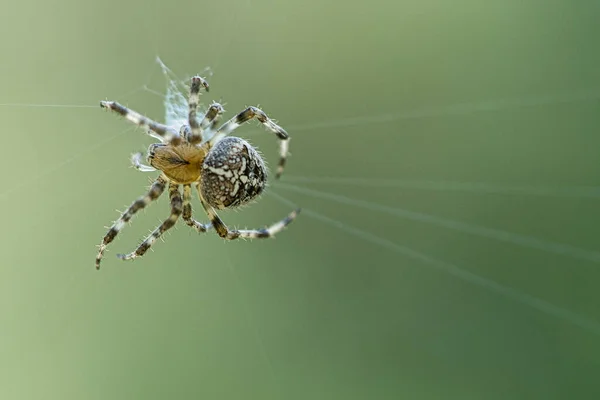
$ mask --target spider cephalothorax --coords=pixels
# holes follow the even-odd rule
[[[186,121],[180,126],[163,125],[147,118],[115,102],[101,101],[101,107],[114,111],[133,123],[147,130],[149,134],[162,142],[150,145],[147,159],[149,166],[141,163],[142,155],[138,153],[132,157],[133,166],[143,172],[157,171],[161,172],[146,195],[138,199],[126,210],[105,235],[96,258],[96,268],[99,268],[104,251],[134,214],[159,197],[168,185],[171,205],[171,215],[143,241],[133,253],[118,256],[122,259],[129,260],[143,255],[164,232],[173,227],[180,216],[191,227],[200,232],[205,232],[213,226],[221,237],[230,240],[240,238],[264,238],[273,236],[294,220],[300,210],[295,210],[282,220],[266,228],[254,230],[238,230],[228,228],[216,213],[215,209],[235,208],[251,201],[261,194],[266,187],[267,169],[258,151],[242,138],[226,136],[243,123],[255,118],[280,139],[280,158],[276,174],[276,179],[282,174],[287,154],[289,137],[287,133],[267,116],[263,111],[255,107],[249,107],[217,129],[216,124],[224,109],[219,103],[212,103],[199,122],[197,115],[199,92],[203,86],[208,92],[208,82],[197,76],[192,78],[187,103],[188,109]],[[210,224],[203,224],[192,218],[191,196],[192,185],[196,187],[202,205],[210,220]],[[179,192],[182,185],[183,193]]]

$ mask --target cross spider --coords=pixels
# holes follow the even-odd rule
[[[171,213],[132,253],[117,256],[123,260],[132,260],[143,255],[162,234],[173,227],[181,215],[187,225],[199,232],[205,232],[213,226],[219,236],[228,240],[243,238],[268,238],[281,231],[295,219],[300,210],[295,210],[282,220],[266,228],[254,230],[238,230],[228,228],[214,209],[230,209],[246,204],[262,193],[266,185],[267,169],[259,153],[246,140],[228,135],[242,124],[255,118],[280,139],[280,158],[275,177],[281,177],[288,152],[289,137],[285,130],[272,121],[264,112],[255,107],[249,107],[215,130],[217,122],[224,111],[220,104],[213,103],[199,121],[197,117],[200,89],[209,90],[209,85],[202,77],[194,76],[191,81],[187,103],[187,121],[183,120],[179,132],[172,126],[160,124],[114,101],[101,101],[101,107],[116,112],[134,124],[145,129],[148,134],[161,141],[149,146],[147,160],[150,165],[141,164],[142,153],[135,154],[132,158],[132,165],[141,172],[161,171],[160,175],[152,184],[147,194],[134,201],[108,231],[100,245],[95,264],[98,270],[105,250],[124,226],[138,212],[160,196],[168,184]],[[191,203],[192,185],[196,187],[202,205],[210,220],[210,224],[203,224],[193,219]],[[179,190],[183,185],[183,195]]]

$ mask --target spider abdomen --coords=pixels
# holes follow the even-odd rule
[[[201,193],[206,202],[217,209],[232,208],[248,203],[262,193],[266,185],[267,172],[265,164],[257,150],[252,147],[248,142],[240,138],[229,136],[218,141],[205,158],[202,166],[201,179]]]

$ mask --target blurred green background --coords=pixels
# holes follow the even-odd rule
[[[600,257],[600,173],[598,169],[600,76],[598,47],[600,3],[556,1],[330,1],[277,2],[265,1],[38,1],[5,2],[0,17],[0,112],[3,136],[1,206],[4,229],[0,249],[0,399],[595,399],[600,397],[600,296],[598,292]],[[214,234],[199,237],[182,223],[142,258],[125,265],[114,254],[131,251],[169,212],[166,196],[138,215],[109,248],[100,272],[92,267],[97,245],[117,214],[145,191],[151,177],[130,169],[129,154],[146,149],[153,140],[97,106],[99,100],[117,100],[155,119],[164,119],[162,99],[145,88],[163,93],[166,86],[154,57],[158,56],[181,77],[212,67],[211,91],[203,101],[223,100],[229,117],[247,105],[259,105],[291,133],[291,156],[284,178],[258,203],[239,212],[221,213],[228,225],[256,227],[279,220],[297,203],[304,213],[274,240],[226,243]],[[276,140],[254,124],[235,131],[255,143],[275,165]],[[196,216],[205,219],[196,201]]]

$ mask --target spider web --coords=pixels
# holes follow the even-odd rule
[[[581,249],[574,246],[550,242],[535,238],[435,217],[430,215],[414,213],[325,191],[306,188],[300,184],[322,184],[344,186],[415,189],[431,191],[453,191],[480,194],[493,194],[555,197],[600,198],[600,186],[577,186],[501,185],[482,182],[414,181],[357,177],[312,176],[287,175],[283,183],[273,184],[273,198],[292,206],[297,206],[288,196],[282,196],[279,192],[299,193],[316,198],[373,210],[436,225],[479,236],[488,237],[497,240],[600,264],[600,252]],[[291,132],[306,132],[319,131],[319,135],[328,133],[327,128],[351,127],[409,119],[415,119],[493,111],[517,108],[590,101],[600,99],[600,91],[585,91],[568,94],[492,101],[480,103],[451,105],[446,107],[416,110],[391,114],[340,119],[288,127]],[[450,266],[421,253],[410,253],[413,257],[453,275],[549,314],[600,334],[600,324],[562,308],[484,278],[462,273],[460,267]],[[161,96],[164,100],[166,124],[178,127],[187,121],[186,78],[179,78],[158,56],[156,61],[165,78],[166,86],[164,94],[150,87],[145,83],[127,94],[143,91]],[[307,216],[383,247],[406,253],[406,250],[398,250],[397,245],[373,234],[341,222],[314,210],[305,209]],[[52,175],[89,153],[108,143],[134,128],[128,128],[117,134],[101,140],[94,145],[55,165],[34,177],[33,181]],[[94,105],[67,104],[1,103],[0,107],[57,108],[98,108]],[[5,198],[25,185],[17,185],[0,191],[0,199]],[[213,75],[210,67],[203,70],[209,77]]]
[[[159,65],[166,80],[166,92],[164,95],[159,92],[153,91],[145,86],[145,89],[159,95],[164,97],[165,114],[165,121],[166,125],[174,127],[177,129],[187,123],[188,114],[187,95],[188,88],[184,82],[189,82],[189,76],[184,79],[177,77],[170,68],[169,69],[161,59],[157,57],[156,61]],[[213,75],[210,67],[206,67],[200,74],[210,77]],[[203,115],[199,115],[198,118],[201,119]]]
[[[502,185],[483,182],[435,181],[415,181],[359,177],[286,175],[283,183],[272,184],[274,190],[270,196],[275,200],[294,207],[299,205],[281,192],[300,193],[310,197],[372,210],[448,228],[478,236],[487,237],[525,247],[600,264],[600,252],[582,249],[574,246],[551,242],[537,238],[412,212],[317,189],[310,189],[301,184],[390,188],[397,188],[447,192],[451,191],[478,194],[492,194],[551,197],[600,198],[600,186],[553,186],[512,184]],[[371,116],[337,119],[287,127],[292,132],[317,132],[321,135],[333,132],[331,128],[353,127],[406,120],[479,113],[539,106],[594,101],[600,99],[600,90],[587,90],[578,92],[555,95],[545,95],[525,98],[503,99],[485,102],[455,104],[450,106]],[[315,210],[305,208],[305,214],[323,224],[328,224],[347,233],[367,240],[377,245],[408,255],[458,278],[483,287],[511,299],[596,333],[600,335],[600,323],[488,279],[462,272],[461,268],[399,246],[369,232],[334,219]],[[187,76],[181,79],[157,56],[156,61],[165,79],[164,93],[145,84],[123,94],[123,97],[142,91],[160,96],[163,100],[165,109],[165,123],[177,127],[187,122]],[[133,129],[130,127],[104,139],[34,176],[30,182],[48,177]],[[51,108],[99,108],[95,105],[68,104],[0,103],[0,107]],[[24,183],[6,188],[0,192],[0,201],[25,186]],[[208,66],[201,72],[209,77],[213,75],[212,69]],[[235,268],[230,259],[231,268]]]

